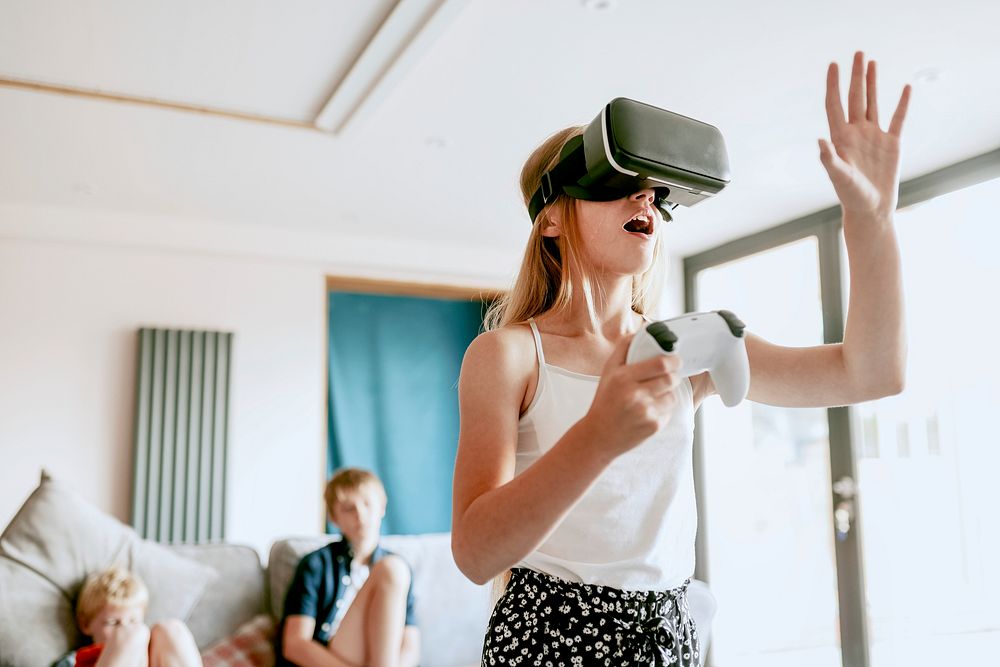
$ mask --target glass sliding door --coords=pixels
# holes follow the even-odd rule
[[[873,667],[928,667],[940,665],[1000,665],[1000,391],[1000,312],[996,307],[1000,281],[1000,231],[996,221],[1000,179],[942,196],[897,214],[897,228],[902,248],[909,345],[907,387],[900,395],[857,407],[859,493],[864,510],[861,515]]]
[[[828,423],[825,409],[781,409],[746,401],[734,408],[725,408],[718,398],[710,398],[701,409],[700,429],[701,575],[707,577],[719,604],[712,632],[711,664],[716,667],[839,667],[842,663],[839,635],[837,576],[832,521]],[[753,332],[777,343],[796,346],[822,345],[824,338],[817,237],[808,237],[698,272],[695,295],[698,310],[729,309],[738,315]]]
[[[778,409],[747,402],[731,410],[710,398],[699,412],[695,466],[699,505],[698,576],[708,581],[719,603],[712,629],[708,666],[928,667],[940,665],[1000,665],[1000,431],[1000,307],[1000,227],[995,221],[1000,192],[1000,149],[901,184],[896,228],[902,250],[909,351],[906,388],[900,395],[851,407],[822,410]],[[837,206],[685,259],[686,301],[689,310],[731,309],[745,321],[750,331],[781,345],[802,346],[841,341],[847,304],[841,289],[848,275]]]

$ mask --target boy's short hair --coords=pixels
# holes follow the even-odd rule
[[[336,471],[328,481],[325,490],[324,497],[328,513],[332,515],[334,506],[345,492],[355,491],[365,488],[375,492],[385,505],[387,499],[385,490],[381,481],[373,472],[359,468],[343,468]]]
[[[148,589],[138,576],[121,567],[114,566],[106,570],[88,575],[81,590],[76,606],[76,616],[78,624],[81,628],[86,627],[101,611],[109,603],[121,605],[140,605],[144,607],[148,604],[149,596]]]

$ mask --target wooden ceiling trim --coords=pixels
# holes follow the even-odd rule
[[[327,291],[366,293],[378,294],[390,296],[404,296],[476,301],[491,301],[500,296],[503,291],[495,289],[405,281],[388,280],[343,276],[327,275],[326,280]]]
[[[326,132],[312,123],[243,112],[227,110],[159,99],[76,87],[0,76],[0,88],[9,88],[92,99],[192,113],[272,125]]]

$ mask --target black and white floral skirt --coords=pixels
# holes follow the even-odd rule
[[[511,665],[550,667],[575,666],[625,666],[646,665],[680,667],[696,667],[699,663],[697,633],[689,612],[686,593],[687,584],[662,592],[625,591],[610,587],[572,583],[531,570],[517,568],[492,614],[485,639],[482,666]]]

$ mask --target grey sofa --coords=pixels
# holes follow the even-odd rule
[[[489,587],[472,584],[460,572],[452,560],[448,533],[410,536],[385,536],[382,542],[385,547],[403,556],[413,569],[417,615],[422,637],[422,665],[429,667],[471,667],[479,664],[483,637],[491,608]],[[223,546],[172,547],[182,554],[218,569],[222,577],[217,592],[200,600],[187,621],[201,646],[230,633],[242,622],[265,609],[280,614],[285,594],[297,564],[304,555],[337,538],[330,536],[284,538],[273,543],[264,577],[255,553],[247,547]],[[706,646],[715,609],[714,599],[704,582],[693,581],[689,589],[691,611],[699,628],[700,641]]]
[[[489,587],[472,584],[459,572],[450,556],[450,536],[446,534],[427,534],[412,536],[384,536],[382,545],[403,556],[413,569],[416,611],[422,634],[422,664],[431,667],[464,667],[477,664],[490,608]],[[188,615],[187,622],[201,648],[229,635],[239,626],[258,614],[269,613],[276,622],[283,607],[284,597],[298,563],[304,555],[338,537],[318,535],[277,540],[271,547],[267,568],[263,567],[255,551],[247,547],[228,545],[175,546],[170,548],[178,554],[209,566],[218,573],[218,578]]]
[[[85,574],[118,563],[137,571],[150,589],[149,623],[168,617],[184,618],[202,650],[227,637],[247,621],[269,614],[274,621],[281,612],[285,593],[300,557],[336,538],[323,535],[278,539],[271,547],[266,567],[254,548],[228,544],[165,546],[142,540],[130,528],[86,503],[70,488],[43,475],[42,481],[0,536],[0,667],[49,667],[54,660],[82,641],[73,618],[73,604]],[[422,636],[422,664],[426,667],[466,667],[479,664],[481,646],[490,610],[489,587],[472,584],[459,571],[452,560],[448,533],[407,536],[384,536],[383,546],[403,556],[413,568],[416,609]],[[707,644],[715,603],[706,586],[695,580],[690,589],[690,603],[703,645]]]

